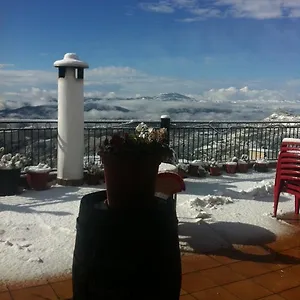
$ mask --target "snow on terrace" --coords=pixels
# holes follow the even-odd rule
[[[271,218],[272,206],[272,192],[274,176],[274,172],[231,175],[224,175],[220,177],[210,177],[198,179],[186,179],[186,192],[178,195],[177,210],[180,222],[179,227],[182,249],[207,251],[229,246],[230,243],[243,244],[255,243],[260,239],[267,241],[274,238],[274,234],[279,234],[291,230],[291,226]],[[80,201],[83,195],[93,192],[105,186],[93,187],[65,187],[55,186],[49,190],[40,192],[28,191],[18,196],[0,197],[0,281],[34,279],[71,272],[71,268],[75,234],[75,224]],[[291,211],[294,206],[292,197],[283,196],[279,208],[284,211]]]

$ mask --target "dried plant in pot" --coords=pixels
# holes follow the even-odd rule
[[[31,188],[38,191],[45,190],[49,188],[49,173],[51,172],[51,168],[46,164],[40,163],[38,165],[34,165],[25,167],[24,170],[26,172],[26,176],[27,182],[30,188]]]
[[[86,170],[85,179],[87,184],[90,185],[99,185],[101,180],[104,179],[104,166],[99,162],[86,162],[84,166],[85,172]]]
[[[14,195],[19,193],[19,185],[20,181],[21,169],[25,166],[26,162],[26,158],[19,154],[12,155],[10,152],[5,154],[5,150],[2,146],[0,149],[0,196],[5,196]]]
[[[209,165],[210,167],[210,175],[213,176],[220,176],[221,174],[221,168],[218,162],[214,160],[211,160]]]
[[[242,154],[240,159],[238,160],[238,164],[237,169],[238,167],[238,172],[243,173],[247,173],[249,168],[249,164],[250,162],[249,158],[247,154]]]
[[[237,157],[234,157],[230,160],[232,161],[230,161],[225,164],[226,170],[227,173],[232,174],[236,173],[237,169],[237,159],[238,161]]]
[[[104,168],[105,179],[107,191],[107,202],[110,208],[135,208],[153,206],[154,200],[156,179],[160,163],[167,157],[171,155],[169,146],[166,142],[167,136],[167,130],[164,128],[158,129],[150,128],[145,124],[141,122],[136,128],[133,134],[123,133],[114,134],[110,139],[106,139],[104,144],[100,149],[99,153],[101,157]]]

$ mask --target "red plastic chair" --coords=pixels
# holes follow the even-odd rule
[[[283,152],[294,152],[299,151],[300,153],[300,139],[290,138],[284,138],[282,141],[280,149],[280,153],[279,154]]]
[[[291,194],[295,196],[295,213],[299,215],[300,193],[300,153],[287,151],[284,151],[279,154],[276,171],[274,191],[274,215],[276,218],[277,214],[278,205],[280,194],[283,192]]]
[[[182,191],[185,191],[185,184],[182,178],[182,177],[175,173],[167,172],[162,172],[157,175],[156,188],[155,190],[157,194],[158,193],[162,194],[167,198],[172,197],[176,201],[177,192],[178,193]]]

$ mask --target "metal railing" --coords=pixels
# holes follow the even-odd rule
[[[169,132],[169,144],[175,151],[179,159],[185,161],[200,160],[204,161],[213,158],[221,162],[226,162],[235,156],[239,157],[243,154],[250,154],[250,159],[254,160],[266,155],[269,160],[276,160],[278,155],[280,144],[284,137],[291,137],[295,138],[300,137],[300,122],[209,122],[187,121],[170,121],[166,123],[163,119],[156,122],[145,122],[150,126],[157,128],[167,124]],[[57,120],[0,120],[0,147],[5,147],[5,152],[18,153],[24,154],[29,159],[31,164],[48,163],[52,168],[56,168],[57,152]],[[141,121],[114,120],[110,121],[85,121],[85,156],[86,160],[91,161],[96,159],[99,147],[104,141],[106,137],[110,136],[115,132],[123,131],[132,132]]]

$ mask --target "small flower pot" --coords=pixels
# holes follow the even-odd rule
[[[19,187],[20,179],[21,169],[0,169],[0,196],[6,196],[15,195],[19,193]]]
[[[237,163],[235,162],[229,162],[227,163],[226,164],[226,172],[230,174],[232,174],[236,173],[237,169]]]
[[[89,185],[99,185],[100,183],[100,175],[98,174],[90,174],[88,173],[86,177],[86,183]]]
[[[257,172],[268,172],[268,163],[266,162],[256,162],[254,165],[254,170]]]
[[[188,173],[189,175],[194,177],[198,177],[198,174],[199,166],[195,164],[190,164],[188,168]]]
[[[221,171],[220,167],[216,166],[211,166],[210,169],[210,175],[213,176],[219,176],[221,175]]]
[[[249,168],[248,163],[246,162],[238,162],[237,169],[238,172],[241,173],[247,173]]]
[[[28,171],[26,176],[29,187],[34,190],[38,191],[45,190],[49,188],[48,181],[49,183],[49,171],[45,172],[32,172],[30,171],[29,173]]]

